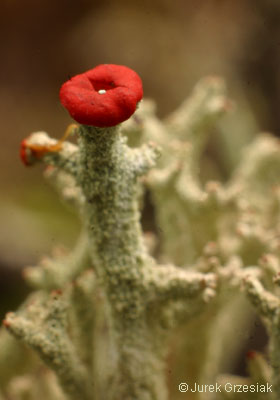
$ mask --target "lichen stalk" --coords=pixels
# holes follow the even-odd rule
[[[79,180],[86,199],[87,224],[91,241],[90,248],[94,249],[94,262],[99,277],[111,290],[121,292],[119,285],[127,281],[141,281],[140,275],[143,268],[143,259],[146,255],[139,219],[139,213],[137,207],[137,183],[133,166],[129,161],[128,154],[129,150],[120,135],[117,128],[102,129],[82,126],[80,133],[80,163]]]
[[[108,315],[112,339],[117,350],[117,356],[114,373],[107,398],[116,400],[120,398],[125,400],[132,399],[164,399],[164,373],[162,356],[153,350],[151,342],[152,336],[145,315],[145,300],[146,294],[144,272],[145,264],[149,259],[145,248],[139,220],[139,214],[137,202],[137,173],[131,150],[126,146],[125,141],[120,135],[118,127],[101,129],[87,126],[82,126],[80,130],[79,142],[80,150],[80,166],[78,179],[86,199],[85,212],[88,217],[87,222],[94,264],[99,281],[106,298],[108,306]]]

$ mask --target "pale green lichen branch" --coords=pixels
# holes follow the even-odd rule
[[[190,298],[199,294],[208,288],[216,289],[217,282],[217,278],[215,274],[205,274],[194,271],[187,271],[183,269],[174,267],[173,265],[158,265],[152,271],[151,276],[148,282],[151,287],[151,292],[155,300],[160,302],[173,300]]]
[[[280,335],[279,331],[280,325],[280,301],[279,297],[266,290],[260,282],[254,278],[248,277],[245,281],[246,292],[254,305],[264,319],[270,337],[269,344],[269,352],[272,369],[273,397],[275,400],[279,399],[280,393]]]
[[[267,133],[259,136],[249,145],[243,150],[243,155],[239,165],[233,175],[231,180],[228,185],[229,192],[234,192],[241,195],[253,191],[259,195],[266,188],[269,190],[272,185],[276,185],[279,181],[278,177],[280,170],[280,144],[279,139]]]
[[[75,175],[76,171],[77,156],[78,152],[78,147],[70,142],[64,141],[59,148],[59,150],[50,150],[60,143],[55,139],[49,137],[47,133],[40,131],[31,134],[25,141],[27,149],[26,151],[29,151],[33,163],[43,160],[47,165],[52,165],[72,175]],[[32,156],[32,148],[34,148],[35,155]]]
[[[74,249],[69,255],[51,258],[47,257],[43,258],[40,264],[36,267],[27,267],[24,271],[24,276],[28,283],[37,288],[48,290],[61,288],[65,286],[65,284],[75,279],[85,270],[92,267],[92,262],[89,253],[89,247],[87,234],[83,231],[80,236]]]
[[[272,378],[272,369],[270,365],[268,363],[265,357],[260,353],[255,351],[251,351],[247,356],[248,362],[247,361],[248,371],[249,372],[251,379],[252,377],[253,382],[258,382],[261,384],[266,384],[267,382],[271,382]]]
[[[245,285],[246,291],[252,302],[257,308],[262,316],[271,320],[278,316],[280,305],[280,300],[278,297],[264,289],[261,283],[255,278],[249,276],[243,280]]]
[[[214,120],[218,118],[230,108],[231,104],[225,95],[225,82],[219,77],[210,76],[201,80],[196,86],[189,98],[182,103],[180,107],[165,120],[168,130],[174,134],[177,137],[199,142],[201,140],[200,136],[204,135],[205,129],[209,123],[213,123]]]
[[[59,292],[54,292],[51,299],[45,304],[43,300],[45,296],[33,297],[28,305],[27,303],[24,311],[17,313],[8,313],[4,322],[5,326],[13,335],[21,340],[35,350],[46,364],[55,372],[63,389],[70,399],[78,399],[87,400],[92,399],[90,381],[87,370],[82,364],[72,344],[67,332],[67,319],[66,312],[68,304]]]
[[[160,150],[156,145],[155,143],[151,142],[143,145],[139,148],[131,150],[131,162],[136,176],[141,176],[147,173],[151,168],[155,166],[156,161],[160,156]]]
[[[74,343],[80,358],[89,371],[91,376],[95,377],[93,371],[94,365],[94,354],[95,348],[94,343],[96,322],[98,310],[101,305],[99,300],[98,302],[98,287],[96,278],[94,272],[89,269],[80,275],[80,277],[74,281],[71,286],[70,297],[70,322],[72,335],[72,339]]]
[[[64,201],[82,212],[85,200],[80,187],[78,186],[76,181],[74,177],[68,173],[60,169],[53,166],[47,166],[44,172],[44,176],[55,188],[61,196]]]

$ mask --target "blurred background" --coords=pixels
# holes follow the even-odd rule
[[[40,256],[49,253],[55,244],[59,243],[71,249],[79,230],[79,223],[74,213],[63,206],[53,190],[43,181],[41,168],[24,168],[19,159],[19,142],[33,131],[44,130],[54,137],[60,138],[71,120],[59,102],[58,94],[61,84],[70,77],[102,63],[124,64],[136,70],[143,79],[145,96],[157,100],[159,116],[164,116],[176,108],[191,91],[197,80],[207,75],[219,75],[225,78],[230,96],[236,103],[235,115],[225,123],[243,144],[259,131],[271,131],[276,135],[280,135],[280,114],[278,110],[280,91],[280,3],[276,0],[133,0],[79,0],[0,0],[0,104],[1,116],[0,177],[1,181],[0,216],[0,318],[8,310],[12,310],[21,302],[28,290],[22,281],[20,271],[25,265],[35,265]],[[248,333],[252,348],[263,346],[264,340]],[[208,148],[219,161],[218,144]],[[145,215],[152,213],[152,208],[148,206]]]

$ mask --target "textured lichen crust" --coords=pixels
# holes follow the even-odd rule
[[[46,132],[33,133],[21,145],[21,156],[26,165],[46,163],[45,176],[57,189],[63,198],[75,207],[81,218],[82,232],[75,248],[67,255],[46,257],[36,266],[25,268],[24,277],[35,289],[17,312],[7,313],[0,335],[0,400],[67,400],[163,400],[184,395],[175,389],[171,398],[168,371],[172,367],[172,378],[177,385],[181,382],[211,384],[224,382],[253,385],[258,382],[273,385],[273,393],[249,393],[250,399],[278,399],[280,395],[279,253],[280,249],[279,199],[280,151],[279,141],[269,134],[261,134],[245,150],[238,166],[227,183],[212,181],[202,184],[199,175],[201,157],[207,142],[209,129],[233,107],[225,95],[225,86],[221,78],[211,77],[199,82],[192,94],[178,109],[162,122],[157,118],[153,101],[144,100],[134,115],[121,125],[96,127],[85,125],[73,125],[69,131],[78,135],[77,144],[51,139]],[[221,375],[238,350],[239,342],[235,327],[242,333],[251,324],[252,312],[250,301],[262,318],[270,336],[269,364],[262,355],[252,351],[248,357],[249,378]],[[141,232],[140,207],[144,190],[149,190],[154,205],[160,244],[155,244],[153,234]],[[216,392],[193,393],[191,400],[229,399],[227,390]],[[238,393],[231,393],[231,399],[241,399]],[[170,361],[170,348],[176,361]]]

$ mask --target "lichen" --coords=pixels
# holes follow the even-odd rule
[[[258,381],[273,383],[273,393],[266,393],[266,399],[278,399],[280,395],[279,363],[280,341],[279,304],[279,199],[280,145],[271,134],[260,135],[245,149],[239,165],[227,183],[211,181],[204,185],[199,178],[200,159],[206,145],[209,128],[231,108],[222,79],[211,78],[201,80],[192,94],[178,109],[163,121],[158,120],[153,102],[144,100],[132,118],[118,126],[100,127],[81,125],[73,127],[78,139],[77,144],[52,139],[44,132],[34,133],[27,138],[22,149],[25,160],[47,164],[45,176],[53,183],[64,199],[74,205],[81,218],[82,232],[76,247],[68,256],[44,258],[37,266],[26,268],[24,276],[35,289],[16,313],[7,313],[0,335],[0,399],[31,400],[40,397],[45,400],[81,399],[86,400],[164,400],[169,398],[166,369],[174,334],[178,338],[174,347],[178,366],[172,372],[176,385],[181,382],[211,384],[220,381],[254,383]],[[239,342],[234,329],[246,330],[252,321],[250,301],[263,320],[270,337],[270,366],[261,355],[250,357],[248,363],[250,376],[245,378],[221,375],[238,349]],[[144,190],[149,190],[154,205],[160,240],[160,251],[154,252],[154,246],[148,247],[140,222],[140,201]],[[194,393],[192,399],[227,399],[227,391],[216,393]],[[252,399],[262,399],[261,395],[249,393]],[[42,372],[35,376],[39,364]],[[19,342],[6,333],[6,328]]]

